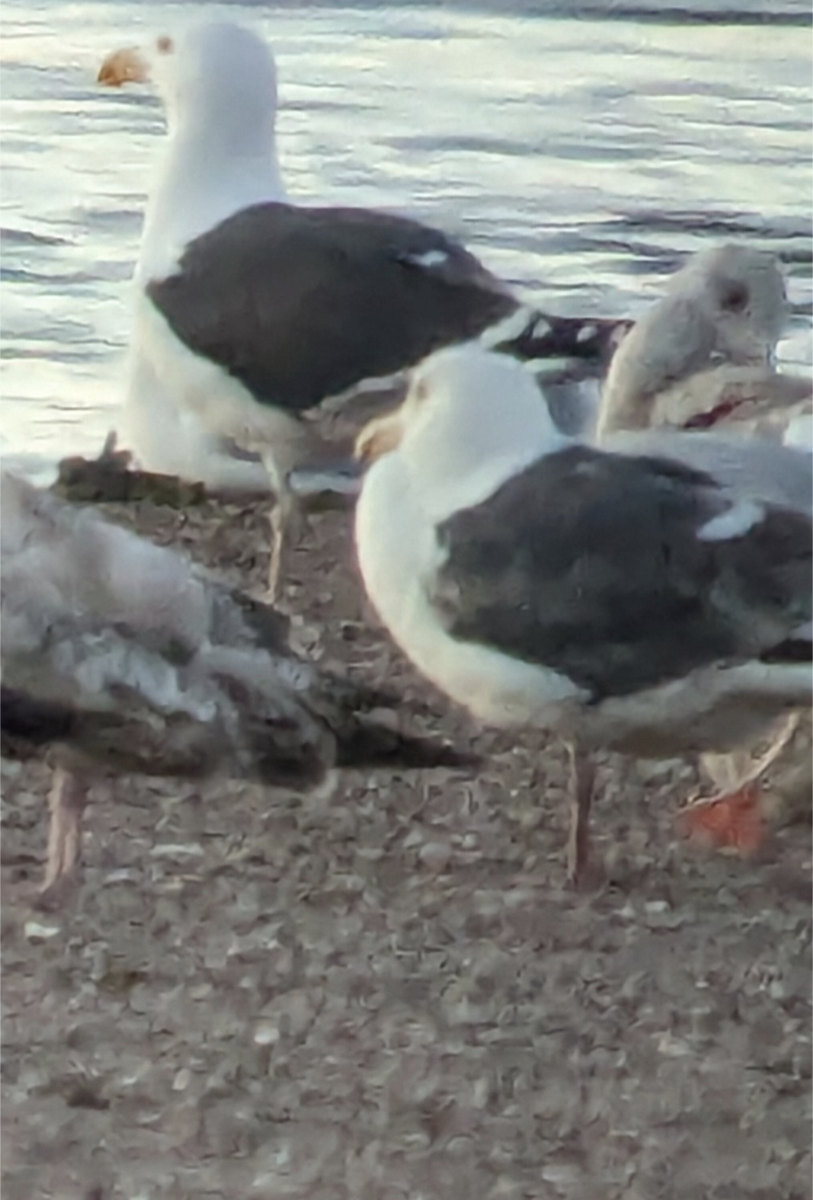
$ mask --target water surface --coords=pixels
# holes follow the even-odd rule
[[[158,103],[147,87],[112,93],[94,85],[98,64],[111,49],[175,30],[204,13],[252,22],[275,46],[281,76],[280,152],[290,193],[305,200],[384,206],[417,215],[464,237],[489,265],[553,311],[634,315],[656,295],[663,278],[687,253],[720,240],[743,241],[776,251],[787,265],[795,317],[780,350],[786,362],[807,367],[811,361],[810,104],[809,10],[806,0],[694,0],[686,7],[534,0],[425,7],[412,3],[227,5],[116,2],[52,3],[4,0],[3,62],[2,448],[7,460],[42,474],[63,454],[95,452],[116,420],[129,322],[129,280],[136,257],[143,203],[163,122]]]

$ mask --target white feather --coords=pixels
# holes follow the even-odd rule
[[[733,540],[741,537],[765,518],[765,508],[761,505],[746,498],[728,508],[725,512],[714,518],[701,527],[697,535],[700,541],[718,541]]]
[[[272,54],[259,38],[231,23],[213,23],[193,28],[168,55],[152,55],[154,77],[166,106],[168,131],[155,184],[148,204],[135,278],[137,293],[125,394],[124,426],[127,442],[144,468],[198,480],[218,489],[269,491],[269,482],[262,464],[229,457],[219,445],[215,430],[223,422],[206,421],[196,407],[182,413],[174,393],[177,380],[172,367],[166,376],[167,360],[161,337],[157,337],[149,316],[151,305],[141,290],[151,278],[163,278],[176,267],[186,242],[251,204],[286,199],[276,154],[276,69]]]

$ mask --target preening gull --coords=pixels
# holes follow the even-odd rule
[[[775,351],[789,312],[781,268],[772,254],[742,246],[726,245],[697,253],[670,281],[665,293],[641,318],[617,354],[610,369],[599,421],[599,440],[609,431],[640,427],[723,431],[726,435],[766,437],[811,450],[811,414],[813,407],[811,379],[780,372],[775,363]],[[800,752],[809,759],[809,750],[801,736],[794,737],[800,718],[810,725],[810,713],[781,718],[765,752],[759,755],[751,744],[727,755],[705,754],[700,763],[722,794],[699,800],[685,810],[684,824],[704,830],[713,822],[718,840],[757,845],[760,839],[760,784],[769,769],[774,776],[779,755]],[[800,497],[801,506],[809,511],[813,495]],[[799,770],[788,776],[800,780]]]
[[[358,561],[369,597],[397,643],[429,679],[487,724],[556,728],[573,747],[574,781],[569,863],[571,878],[582,878],[587,862],[587,821],[592,791],[591,751],[599,746],[648,758],[729,747],[777,713],[811,702],[811,519],[786,504],[813,482],[810,456],[776,445],[697,434],[642,435],[640,451],[626,434],[624,454],[569,440],[556,430],[528,372],[507,358],[467,346],[437,352],[414,373],[406,400],[395,414],[372,422],[359,437],[357,453],[371,461],[356,511]]]
[[[262,459],[276,497],[270,580],[272,595],[278,579],[284,526],[292,538],[297,512],[291,474],[319,460],[325,453],[313,419],[327,401],[348,399],[371,385],[396,386],[412,366],[441,346],[476,339],[528,361],[574,359],[601,363],[614,346],[616,322],[551,317],[527,306],[458,242],[433,228],[406,217],[362,208],[301,206],[288,202],[278,167],[275,140],[277,89],[274,57],[261,39],[242,27],[223,22],[196,26],[177,42],[163,36],[148,50],[118,52],[104,63],[99,78],[110,85],[150,77],[164,99],[168,129],[161,167],[149,200],[136,279],[137,298],[128,399],[132,418],[130,436],[143,466],[202,474],[198,461],[179,462],[178,453],[188,454],[187,429],[201,430],[195,451],[225,440]]]
[[[634,324],[612,359],[602,394],[598,438],[617,429],[664,427],[706,430],[737,423],[743,431],[756,432],[781,440],[787,423],[795,416],[810,412],[813,395],[810,379],[777,370],[774,356],[789,315],[783,275],[774,255],[747,246],[728,244],[700,251],[669,279],[663,296]]]
[[[51,799],[52,822],[45,890],[51,889],[73,868],[79,848],[79,822],[91,776],[96,770],[171,776],[241,778],[300,791],[322,784],[337,766],[432,767],[465,761],[451,746],[392,728],[394,697],[319,669],[289,649],[286,618],[191,567],[183,558],[100,518],[93,510],[76,508],[6,472],[2,477],[2,728],[4,753],[29,754],[44,746],[57,746],[59,769]]]

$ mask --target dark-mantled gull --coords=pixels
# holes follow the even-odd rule
[[[251,31],[228,22],[198,24],[178,40],[163,36],[146,49],[118,52],[103,64],[99,78],[110,85],[151,77],[165,102],[167,130],[158,177],[150,195],[136,277],[136,308],[128,383],[129,439],[144,467],[203,479],[256,477],[256,464],[239,465],[221,449],[225,440],[262,459],[276,499],[269,580],[272,596],[279,576],[284,526],[292,539],[299,512],[291,476],[325,457],[325,447],[311,419],[329,404],[345,402],[363,391],[399,388],[407,371],[438,347],[475,339],[525,360],[603,361],[613,348],[616,322],[553,317],[528,306],[455,239],[412,218],[364,208],[308,207],[290,202],[284,189],[276,153],[277,80],[274,59],[266,44]]]
[[[371,459],[356,513],[356,549],[366,590],[384,625],[420,671],[483,722],[504,726],[538,726],[558,730],[573,748],[574,775],[570,875],[582,878],[587,862],[587,822],[593,783],[591,751],[600,747],[649,758],[728,748],[781,712],[811,703],[811,518],[794,507],[793,498],[813,486],[811,456],[783,446],[698,434],[624,435],[623,452],[567,439],[555,427],[533,381],[518,363],[472,347],[441,350],[415,371],[406,401],[393,415],[372,422],[357,441],[360,457]]]

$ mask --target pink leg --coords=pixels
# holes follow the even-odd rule
[[[569,792],[570,826],[567,849],[567,864],[568,882],[578,887],[589,884],[591,874],[589,824],[595,777],[595,768],[591,757],[582,752],[576,744],[570,744],[571,776]]]
[[[49,796],[50,823],[48,841],[46,870],[39,896],[40,903],[45,907],[52,901],[59,902],[62,881],[73,875],[81,857],[81,818],[87,800],[88,784],[85,779],[59,767],[56,772]]]
[[[283,549],[285,537],[285,515],[282,506],[278,500],[270,514],[271,532],[271,551],[269,565],[269,572],[266,599],[269,604],[274,605],[280,598]]]
[[[285,558],[290,558],[289,551],[301,541],[307,530],[307,520],[295,501],[287,492],[283,492],[278,497],[270,515],[271,529],[271,550],[266,602],[274,607],[282,601],[284,590]]]

